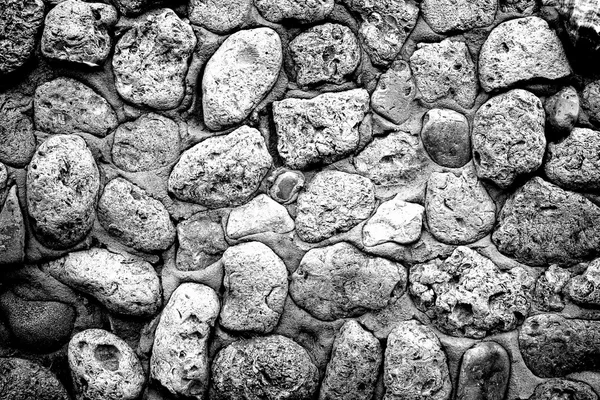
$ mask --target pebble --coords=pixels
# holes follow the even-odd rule
[[[264,18],[272,22],[279,22],[287,20],[296,20],[302,23],[310,23],[322,20],[326,18],[331,13],[334,8],[334,0],[309,0],[300,2],[295,0],[254,0],[254,4]]]
[[[238,239],[247,236],[260,233],[271,232],[283,234],[292,231],[295,226],[293,219],[290,217],[286,208],[273,200],[268,196],[264,194],[260,194],[253,199],[248,203],[239,207],[235,208],[230,212],[227,223],[227,236],[234,239]]]
[[[409,244],[418,240],[421,235],[424,211],[424,207],[418,204],[402,201],[397,194],[395,197],[388,201],[381,203],[374,214],[363,227],[362,236],[364,245],[370,247],[389,242],[394,242],[400,244]]]
[[[188,10],[190,22],[193,24],[199,25],[211,31],[221,34],[228,32],[241,27],[248,18],[252,5],[252,0],[189,0]]]
[[[177,238],[179,246],[177,251],[176,262],[177,269],[184,271],[193,271],[202,270],[219,260],[224,251],[228,248],[228,244],[225,239],[225,234],[220,219],[203,214],[199,214],[177,224]]]
[[[305,178],[302,172],[285,168],[281,168],[273,172],[272,184],[269,190],[269,195],[277,202],[285,205],[295,202],[299,193],[305,185]]]
[[[481,342],[468,349],[463,355],[459,374],[458,387],[456,397],[457,400],[504,400],[507,391],[511,370],[511,361],[505,349],[497,343],[492,341]]]
[[[17,186],[14,186],[9,190],[8,195],[0,212],[0,265],[5,264],[14,264],[23,262],[25,255],[25,240],[26,232],[22,213],[17,195]]]
[[[416,95],[416,87],[410,67],[404,60],[394,60],[388,70],[381,75],[371,96],[371,109],[394,123],[399,125],[405,122],[410,116],[410,106]]]
[[[498,4],[498,0],[480,0],[475,2],[467,0],[424,0],[421,4],[421,9],[424,19],[435,32],[440,34],[453,33],[489,26],[494,20],[496,13]]]
[[[15,400],[19,399],[28,400],[69,400],[70,397],[62,384],[52,372],[35,362],[15,357],[2,357],[0,360],[0,387],[4,388],[0,395],[0,399],[5,400]]]
[[[571,86],[567,86],[555,94],[546,99],[544,106],[546,114],[546,129],[558,136],[563,136],[571,132],[577,122],[580,111],[580,102],[579,97],[575,89]]]
[[[469,124],[466,117],[462,114],[449,109],[431,109],[425,115],[423,122],[421,133],[421,138],[424,147],[431,158],[438,164],[445,167],[454,168],[461,168],[471,160],[471,138]]]
[[[600,307],[600,259],[595,259],[590,263],[582,274],[572,277],[563,290],[572,301],[584,307]]]

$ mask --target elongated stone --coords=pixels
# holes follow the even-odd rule
[[[457,400],[504,400],[509,382],[511,362],[506,351],[502,346],[495,342],[490,341],[479,343],[467,350],[463,355],[459,375],[458,387],[456,397]]]
[[[10,190],[0,213],[0,264],[10,264],[22,262],[25,255],[25,227],[23,217],[17,196],[17,186],[13,186]]]

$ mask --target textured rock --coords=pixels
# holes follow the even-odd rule
[[[536,0],[499,0],[500,11],[507,13],[518,13],[525,16],[533,14],[538,9],[538,5]]]
[[[45,245],[54,248],[68,248],[84,239],[91,230],[95,217],[94,209],[99,188],[99,172],[91,152],[82,138],[74,135],[57,135],[49,138],[38,148],[27,170],[27,209],[37,238]]]
[[[212,218],[208,215],[198,215],[182,222],[177,225],[177,238],[179,244],[176,259],[177,269],[187,271],[202,270],[220,259],[222,254],[228,247],[220,220]]]
[[[3,143],[0,147],[0,162],[16,167],[24,167],[29,163],[36,149],[36,139],[33,132],[34,128],[32,120],[29,116],[21,112],[20,98],[13,102],[10,96],[4,97],[0,94],[0,143]]]
[[[190,25],[184,22],[170,9],[161,9],[155,12],[145,14],[141,22],[126,32],[119,40],[116,45],[112,62],[116,88],[121,97],[127,101],[137,105],[163,110],[177,107],[182,100],[185,92],[185,78],[188,68],[188,61],[196,44],[196,38]]]
[[[248,201],[256,190],[272,165],[272,158],[268,152],[263,138],[258,130],[243,125],[228,135],[210,138],[185,151],[171,173],[168,183],[169,190],[179,199],[196,203],[212,208],[240,205]]]
[[[282,65],[282,54],[281,41],[278,34],[270,28],[263,27],[254,29],[239,31],[228,37],[210,59],[206,65],[202,81],[202,101],[204,121],[207,127],[212,130],[218,130],[240,123],[249,116],[252,111],[267,94],[276,82]]]
[[[474,119],[472,136],[473,158],[477,174],[481,178],[490,180],[502,188],[508,188],[518,176],[530,173],[536,170],[541,166],[546,146],[544,127],[545,116],[541,101],[533,94],[524,90],[516,89],[492,98],[482,105],[477,111]]]
[[[25,253],[25,236],[26,234],[23,217],[17,196],[17,187],[13,186],[10,190],[3,206],[0,212],[0,264],[10,264],[19,263],[23,261]]]
[[[158,250],[165,250],[175,241],[175,228],[166,209],[161,202],[151,197],[141,188],[122,178],[115,178],[106,185],[98,203],[98,218],[102,226],[122,243],[138,250],[150,252]]]
[[[402,265],[383,258],[368,256],[350,244],[342,242],[334,245],[310,250],[303,258],[299,266],[291,277],[290,294],[296,303],[318,319],[329,321],[341,318],[358,316],[372,310],[382,309],[389,304],[391,297],[400,296],[405,289],[406,281],[406,271]]]
[[[252,0],[190,0],[188,10],[191,23],[199,25],[218,33],[225,33],[240,27],[245,21],[251,9],[252,4]]]
[[[571,278],[571,274],[570,272],[555,265],[550,265],[537,280],[534,292],[534,298],[536,307],[542,311],[561,311],[565,306],[563,293],[563,290]]]
[[[408,244],[417,241],[421,235],[424,207],[420,205],[403,201],[396,196],[392,199],[381,204],[373,216],[367,222],[363,227],[362,236],[364,245],[369,247],[388,242],[394,242],[400,244]]]
[[[574,302],[586,307],[600,307],[600,259],[596,259],[589,264],[584,272],[580,275],[574,276],[565,287],[564,291],[568,293],[569,298]]]
[[[458,385],[456,397],[457,400],[477,400],[481,399],[490,400],[504,400],[508,386],[510,374],[510,368],[511,362],[505,349],[500,345],[492,341],[479,343],[467,350],[463,355],[460,368]]]
[[[70,398],[65,389],[56,376],[48,370],[37,363],[23,359],[10,357],[4,358],[0,358],[0,385],[3,389],[0,395],[0,400],[69,400]]]
[[[120,13],[129,16],[137,15],[147,10],[151,6],[160,1],[157,0],[113,0],[113,2],[118,9]]]
[[[83,131],[101,137],[105,136],[117,126],[117,118],[115,112],[104,98],[97,94],[89,87],[74,79],[61,77],[37,87],[34,99],[34,119],[36,128],[49,133],[64,134],[76,133]]]
[[[594,0],[590,1],[582,0],[571,0],[569,1],[559,1],[557,5],[560,13],[563,18],[564,25],[571,41],[576,51],[584,57],[597,54],[600,47],[598,40],[600,34],[600,30],[598,24],[598,3]]]
[[[135,353],[124,341],[117,336],[107,331],[99,329],[89,329],[76,334],[70,341],[68,349],[68,360],[77,400],[136,400],[141,393],[145,382],[144,371]]]
[[[596,124],[600,124],[600,80],[595,80],[585,86],[581,94],[581,107],[587,116],[592,122]]]
[[[479,57],[479,77],[482,88],[486,91],[490,91],[509,87],[515,84],[536,79],[544,79],[553,80],[569,76],[571,70],[560,41],[555,32],[549,28],[547,22],[540,18],[531,16],[503,22],[491,32],[481,49]]]
[[[371,106],[374,111],[387,118],[397,124],[401,124],[407,120],[410,116],[410,105],[416,94],[416,88],[409,65],[403,60],[395,60],[391,65],[389,69],[380,76],[376,87],[371,96]]]
[[[580,111],[580,101],[577,92],[571,85],[564,88],[554,95],[549,97],[546,101],[544,106],[546,114],[546,128],[554,133],[564,135],[572,131],[578,119]]]
[[[421,9],[424,19],[433,30],[438,33],[444,33],[471,30],[470,29],[484,27],[490,25],[494,20],[497,8],[498,0],[482,0],[474,2],[467,0],[424,0],[421,5]]]
[[[156,330],[150,365],[150,375],[173,394],[195,399],[204,399],[209,380],[208,341],[211,331],[219,312],[219,300],[217,294],[210,288],[201,284],[189,283],[183,283],[174,292],[163,310]]]
[[[288,166],[300,169],[318,163],[331,163],[340,159],[354,151],[359,143],[359,125],[368,110],[369,100],[368,92],[363,89],[355,89],[350,91],[335,93],[326,93],[309,100],[299,99],[287,99],[273,103],[273,116],[278,138],[278,152]]]
[[[584,197],[576,193],[566,191],[535,176],[520,188],[507,200],[499,216],[499,222],[492,236],[493,241],[501,252],[523,263],[536,266],[542,266],[552,264],[574,264],[594,256],[600,245],[600,209]]]
[[[227,223],[227,236],[236,239],[253,234],[266,232],[285,233],[292,231],[294,228],[294,222],[287,212],[286,208],[273,200],[265,194],[262,194],[257,196],[245,205],[235,208],[230,212]]]
[[[586,383],[577,381],[573,381],[562,379],[551,379],[538,385],[529,400],[556,400],[564,398],[571,400],[597,400],[598,396],[594,391],[592,387]]]
[[[465,43],[446,39],[439,43],[422,43],[417,45],[417,49],[410,58],[410,65],[413,72],[417,87],[424,101],[431,102],[446,98],[452,99],[462,106],[468,108],[473,106],[477,93],[478,88],[475,72],[475,65],[472,60],[468,49]]]
[[[304,186],[305,182],[305,178],[301,171],[296,171],[285,168],[280,168],[274,172],[273,182],[269,190],[269,195],[276,201],[283,204],[288,204],[296,200],[299,192]]]
[[[313,363],[305,349],[290,339],[279,335],[270,336],[238,341],[226,347],[217,354],[212,366],[211,398],[218,400],[244,400],[250,398],[254,399],[262,398],[283,400],[304,399],[311,398],[316,392],[319,378],[317,368]]]
[[[463,166],[471,159],[471,142],[469,124],[466,118],[463,114],[457,112],[449,109],[433,109],[428,111],[425,115],[421,132],[421,139],[426,150],[430,157],[439,165],[452,168],[458,168]]]
[[[303,23],[308,23],[322,20],[330,14],[334,7],[334,0],[254,0],[254,4],[257,8],[264,18],[272,22],[280,22],[283,20],[297,20]]]
[[[338,233],[347,231],[362,221],[368,218],[375,206],[374,188],[372,183],[369,179],[356,175],[333,170],[331,171],[323,171],[315,175],[304,192],[299,195],[297,205],[296,230],[299,237],[303,240],[309,242],[318,242],[328,238]]]
[[[523,267],[515,267],[504,273],[489,259],[468,248],[460,246],[444,261],[437,259],[425,264],[417,264],[410,269],[409,278],[410,292],[417,307],[431,318],[434,325],[445,333],[460,337],[482,338],[489,334],[513,330],[521,324],[530,311],[531,293],[535,279]]]
[[[452,389],[446,357],[439,340],[432,330],[416,321],[412,320],[399,323],[388,336],[384,362],[383,380],[386,390],[384,400],[424,399],[437,400],[448,400]]]

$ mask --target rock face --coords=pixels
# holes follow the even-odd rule
[[[438,164],[445,167],[456,168],[464,166],[471,159],[471,142],[469,124],[466,118],[463,114],[457,112],[449,109],[432,109],[426,113],[423,122],[423,126],[421,132],[421,139],[426,150],[430,157]]]
[[[362,221],[368,218],[375,206],[374,188],[372,183],[369,179],[356,175],[332,170],[318,173],[309,184],[306,190],[299,195],[297,205],[296,230],[298,235],[302,240],[313,243],[329,238],[339,232],[347,231]]]
[[[529,400],[553,400],[558,399],[567,395],[569,399],[586,400],[597,400],[598,396],[591,386],[583,382],[566,380],[567,379],[551,379],[538,385]]]
[[[150,375],[172,394],[200,400],[204,398],[209,382],[208,339],[219,312],[219,300],[217,294],[210,288],[201,284],[189,283],[183,283],[175,290],[163,311],[156,329],[153,349],[150,364]]]
[[[105,99],[96,93],[89,87],[74,79],[61,77],[37,87],[34,99],[34,119],[36,128],[49,133],[62,134],[76,133],[83,131],[101,137],[105,136],[117,126],[117,118],[115,112]]]
[[[252,0],[189,0],[189,18],[191,23],[199,25],[218,33],[224,33],[240,27],[246,19],[251,9],[252,4]]]
[[[391,65],[389,69],[381,75],[376,87],[371,96],[371,106],[373,110],[388,119],[397,124],[401,124],[407,120],[410,116],[410,105],[416,94],[416,88],[409,65],[404,60],[395,60]]]
[[[262,194],[257,196],[247,204],[236,208],[230,212],[227,223],[227,236],[234,239],[238,239],[253,234],[266,232],[285,233],[292,231],[295,227],[293,219],[289,215],[285,207],[276,202],[266,195]]]
[[[223,253],[228,247],[225,237],[222,225],[220,220],[213,218],[209,215],[199,215],[177,224],[177,237],[179,245],[176,258],[176,265],[179,270],[190,271],[201,270],[218,261]]]
[[[145,14],[142,21],[123,35],[116,44],[112,64],[115,77],[115,86],[120,96],[127,101],[140,106],[146,106],[161,110],[176,108],[182,100],[185,92],[185,78],[188,68],[188,61],[196,44],[196,38],[190,25],[184,22],[170,9],[161,9],[154,12]]]
[[[278,138],[278,152],[288,166],[300,169],[318,163],[331,163],[342,158],[355,150],[359,143],[359,125],[368,110],[369,100],[368,92],[362,88],[349,91],[337,93],[326,93],[309,100],[299,99],[287,99],[273,103],[273,115]]]
[[[536,170],[541,166],[546,146],[544,127],[545,116],[541,101],[533,94],[524,90],[516,89],[492,98],[480,107],[475,114],[472,137],[473,153],[473,159],[477,174],[481,178],[490,180],[500,187],[505,188],[509,187],[518,176],[530,173]]]
[[[445,261],[437,259],[425,264],[417,264],[410,269],[409,278],[409,289],[417,307],[431,318],[434,325],[445,333],[460,337],[482,338],[491,333],[510,331],[518,327],[529,313],[534,279],[523,267],[515,267],[503,273],[492,261],[465,247],[458,247]]]
[[[448,400],[452,389],[446,357],[438,338],[432,330],[416,321],[411,320],[400,322],[389,334],[385,353],[383,379],[386,390],[384,400],[397,400],[418,398],[436,400]]]
[[[500,345],[492,341],[479,343],[467,350],[463,355],[460,368],[458,386],[456,397],[457,400],[476,400],[480,399],[495,400],[504,400],[508,386],[510,374],[510,368],[511,362],[505,349]]]
[[[600,307],[600,259],[594,259],[587,267],[584,273],[576,276],[571,279],[565,287],[564,291],[568,293],[569,298],[574,302],[586,307]]]
[[[247,202],[256,190],[272,165],[272,158],[268,152],[263,138],[258,130],[243,125],[228,135],[210,138],[184,152],[171,173],[168,183],[169,190],[179,199],[200,204],[210,208],[216,208],[239,205]]]
[[[482,88],[487,91],[506,88],[518,83],[538,79],[554,80],[568,76],[571,70],[560,41],[555,32],[549,28],[547,22],[540,18],[532,16],[503,22],[491,32],[481,49],[479,59],[479,77]]]
[[[362,233],[364,246],[374,246],[388,242],[394,242],[400,244],[408,244],[417,241],[421,235],[424,207],[420,205],[403,201],[396,196],[393,199],[383,203],[378,207],[376,213],[368,221],[364,226]]]
[[[42,400],[69,400],[70,398],[67,392],[55,375],[45,368],[34,362],[23,359],[11,357],[6,357],[0,358],[0,385],[3,389],[1,398],[4,400],[15,399],[22,399],[27,400],[31,399]]]
[[[305,1],[289,0],[254,0],[254,4],[257,8],[264,18],[272,22],[278,22],[291,19],[299,21],[303,23],[308,23],[322,20],[330,14],[334,7],[334,0],[322,0],[318,1],[310,0]]]
[[[318,319],[329,321],[337,319],[358,316],[372,310],[382,309],[390,302],[391,298],[402,294],[405,288],[406,280],[406,271],[402,265],[383,258],[368,256],[350,244],[342,242],[334,245],[310,250],[303,258],[299,266],[291,277],[290,294],[296,303]]]
[[[523,263],[535,266],[542,266],[552,264],[572,264],[591,258],[595,255],[600,244],[600,232],[598,228],[600,221],[600,209],[584,197],[576,193],[566,191],[535,176],[520,188],[507,200],[499,216],[499,222],[492,236],[493,241],[501,252]]]
[[[49,138],[38,148],[27,170],[27,207],[36,236],[43,244],[52,248],[64,249],[72,246],[84,239],[91,230],[95,217],[95,208],[99,185],[99,172],[93,157],[84,140],[78,136],[57,135]]]
[[[279,335],[272,335],[265,337],[258,337],[253,339],[237,341],[220,351],[214,360],[212,367],[211,397],[217,400],[243,400],[249,398],[267,398],[284,400],[303,399],[311,398],[315,394],[318,384],[318,371],[305,349],[290,339]]]
[[[547,99],[544,106],[546,114],[546,128],[552,132],[559,135],[567,134],[572,131],[578,119],[580,111],[580,101],[577,92],[571,85],[564,88],[560,91]]]
[[[469,30],[475,28],[484,27],[490,25],[493,21],[496,13],[497,5],[497,0],[486,0],[474,2],[466,0],[453,1],[451,0],[424,0],[421,5],[421,9],[425,20],[432,29],[438,33],[444,33]]]
[[[17,196],[16,186],[13,186],[9,191],[3,207],[0,212],[0,264],[11,264],[23,262],[24,257],[25,238],[26,232],[23,217]]]
[[[272,29],[263,27],[249,30],[238,31],[227,38],[210,59],[206,65],[202,81],[202,101],[204,122],[210,130],[220,130],[240,123],[249,116],[252,111],[272,88],[278,78],[282,63],[282,52],[280,36]]]

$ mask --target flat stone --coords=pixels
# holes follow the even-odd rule
[[[223,253],[228,247],[222,225],[220,219],[210,215],[200,214],[187,220],[183,221],[177,225],[177,237],[179,246],[177,251],[176,262],[177,269],[185,271],[194,271],[203,269],[218,261]]]
[[[25,252],[25,238],[26,232],[22,212],[19,205],[19,201],[17,195],[17,186],[13,186],[9,191],[3,207],[0,213],[0,264],[11,264],[20,263],[24,260]]]
[[[264,139],[258,130],[245,125],[226,135],[209,138],[184,152],[171,172],[168,183],[168,188],[178,199],[203,205],[210,208],[216,208],[241,205],[251,198],[272,165],[272,158],[267,149]]]
[[[305,185],[305,179],[304,175],[301,171],[291,170],[284,168],[278,168],[273,174],[272,184],[269,190],[269,195],[276,201],[282,204],[288,204],[293,202],[296,200],[299,193]]]
[[[22,101],[30,102],[30,98],[24,99],[0,95],[0,144],[0,162],[19,168],[25,167],[31,160],[36,149],[36,139],[34,135],[34,126],[31,117],[22,112]]]
[[[480,178],[490,180],[500,187],[505,189],[512,185],[517,177],[533,172],[541,166],[546,146],[544,127],[545,116],[542,104],[538,97],[527,91],[516,89],[491,98],[478,109],[475,115],[472,134],[473,158],[477,174]]]
[[[278,152],[288,166],[299,169],[318,163],[332,163],[350,154],[357,148],[360,139],[359,126],[368,110],[369,100],[368,92],[362,88],[348,91],[335,93],[326,93],[309,100],[291,98],[273,103],[273,116],[278,139]]]
[[[388,70],[381,75],[371,96],[371,106],[373,110],[396,124],[403,124],[410,116],[410,106],[416,95],[416,86],[409,65],[403,60],[395,60],[390,66]]]
[[[282,233],[286,233],[292,231],[295,226],[294,222],[287,212],[286,208],[273,200],[268,196],[264,194],[260,194],[253,199],[248,203],[239,207],[235,208],[230,212],[227,223],[227,235],[231,238],[235,239],[254,234],[267,232]]]
[[[482,88],[486,91],[490,91],[509,87],[516,84],[537,79],[555,80],[570,75],[571,69],[558,36],[548,25],[548,23],[539,17],[532,16],[507,21],[500,24],[492,30],[480,51],[479,60],[479,77]]]
[[[505,349],[497,343],[492,341],[477,343],[463,354],[459,375],[458,387],[456,397],[457,400],[504,400],[507,391],[511,369],[511,361]]]
[[[319,21],[324,19],[330,14],[334,7],[334,0],[304,0],[300,1],[296,0],[254,0],[254,4],[264,18],[272,22],[280,22],[283,20],[296,20],[303,23],[309,23]]]
[[[489,26],[494,20],[496,13],[498,0],[482,0],[474,2],[467,0],[424,0],[421,4],[421,9],[424,19],[435,32],[443,34],[445,33],[463,31]]]
[[[249,15],[252,5],[252,0],[189,0],[188,10],[190,22],[217,33],[225,33],[238,28],[245,22]]]
[[[585,307],[600,307],[600,259],[595,259],[590,263],[582,274],[572,277],[568,283],[564,288],[564,292],[568,293],[569,298],[574,302]]]
[[[546,114],[546,128],[556,134],[562,135],[567,134],[572,131],[578,119],[580,111],[580,102],[579,97],[575,89],[571,86],[567,86],[554,95],[547,98],[544,106]]]
[[[597,400],[598,396],[591,386],[586,383],[578,381],[574,381],[563,379],[551,379],[538,385],[529,400],[556,400],[562,398],[566,395],[568,399],[579,400]]]
[[[362,236],[364,245],[369,247],[388,242],[394,242],[400,244],[409,244],[418,240],[421,235],[424,210],[425,211],[424,207],[418,204],[406,202],[395,196],[394,198],[381,204],[377,209],[375,213],[367,222],[363,227]]]
[[[591,121],[596,124],[600,124],[600,80],[595,80],[585,86],[581,94],[581,107],[584,112]]]
[[[423,122],[421,133],[421,139],[426,150],[430,157],[438,164],[445,167],[454,168],[458,168],[464,166],[471,158],[471,142],[469,124],[466,118],[463,114],[457,112],[449,109],[433,109],[426,112]]]
[[[313,243],[318,242],[331,237],[338,233],[347,231],[369,217],[375,206],[374,187],[370,180],[361,176],[333,170],[319,172],[315,175],[304,192],[299,195],[297,205],[296,232],[302,240]]]
[[[30,400],[69,400],[70,397],[62,384],[52,372],[35,362],[19,358],[11,357],[2,357],[0,360],[0,385],[3,389],[1,400],[12,400],[17,399]]]
[[[171,109],[177,107],[183,99],[185,92],[185,79],[188,68],[188,63],[196,44],[197,39],[190,25],[183,21],[170,9],[161,9],[154,12],[147,13],[139,23],[127,31],[116,43],[112,64],[115,77],[115,86],[120,96],[125,100],[139,106],[146,106],[161,110]]]
[[[546,269],[538,278],[535,288],[533,296],[535,302],[536,308],[542,311],[560,311],[565,307],[564,294],[563,290],[568,283],[572,276],[570,272],[553,264]]]
[[[273,87],[279,75],[283,60],[281,40],[278,34],[270,28],[263,27],[254,29],[238,31],[227,38],[206,64],[202,81],[202,103],[204,122],[210,130],[220,130],[240,123],[246,119],[254,109]]]

